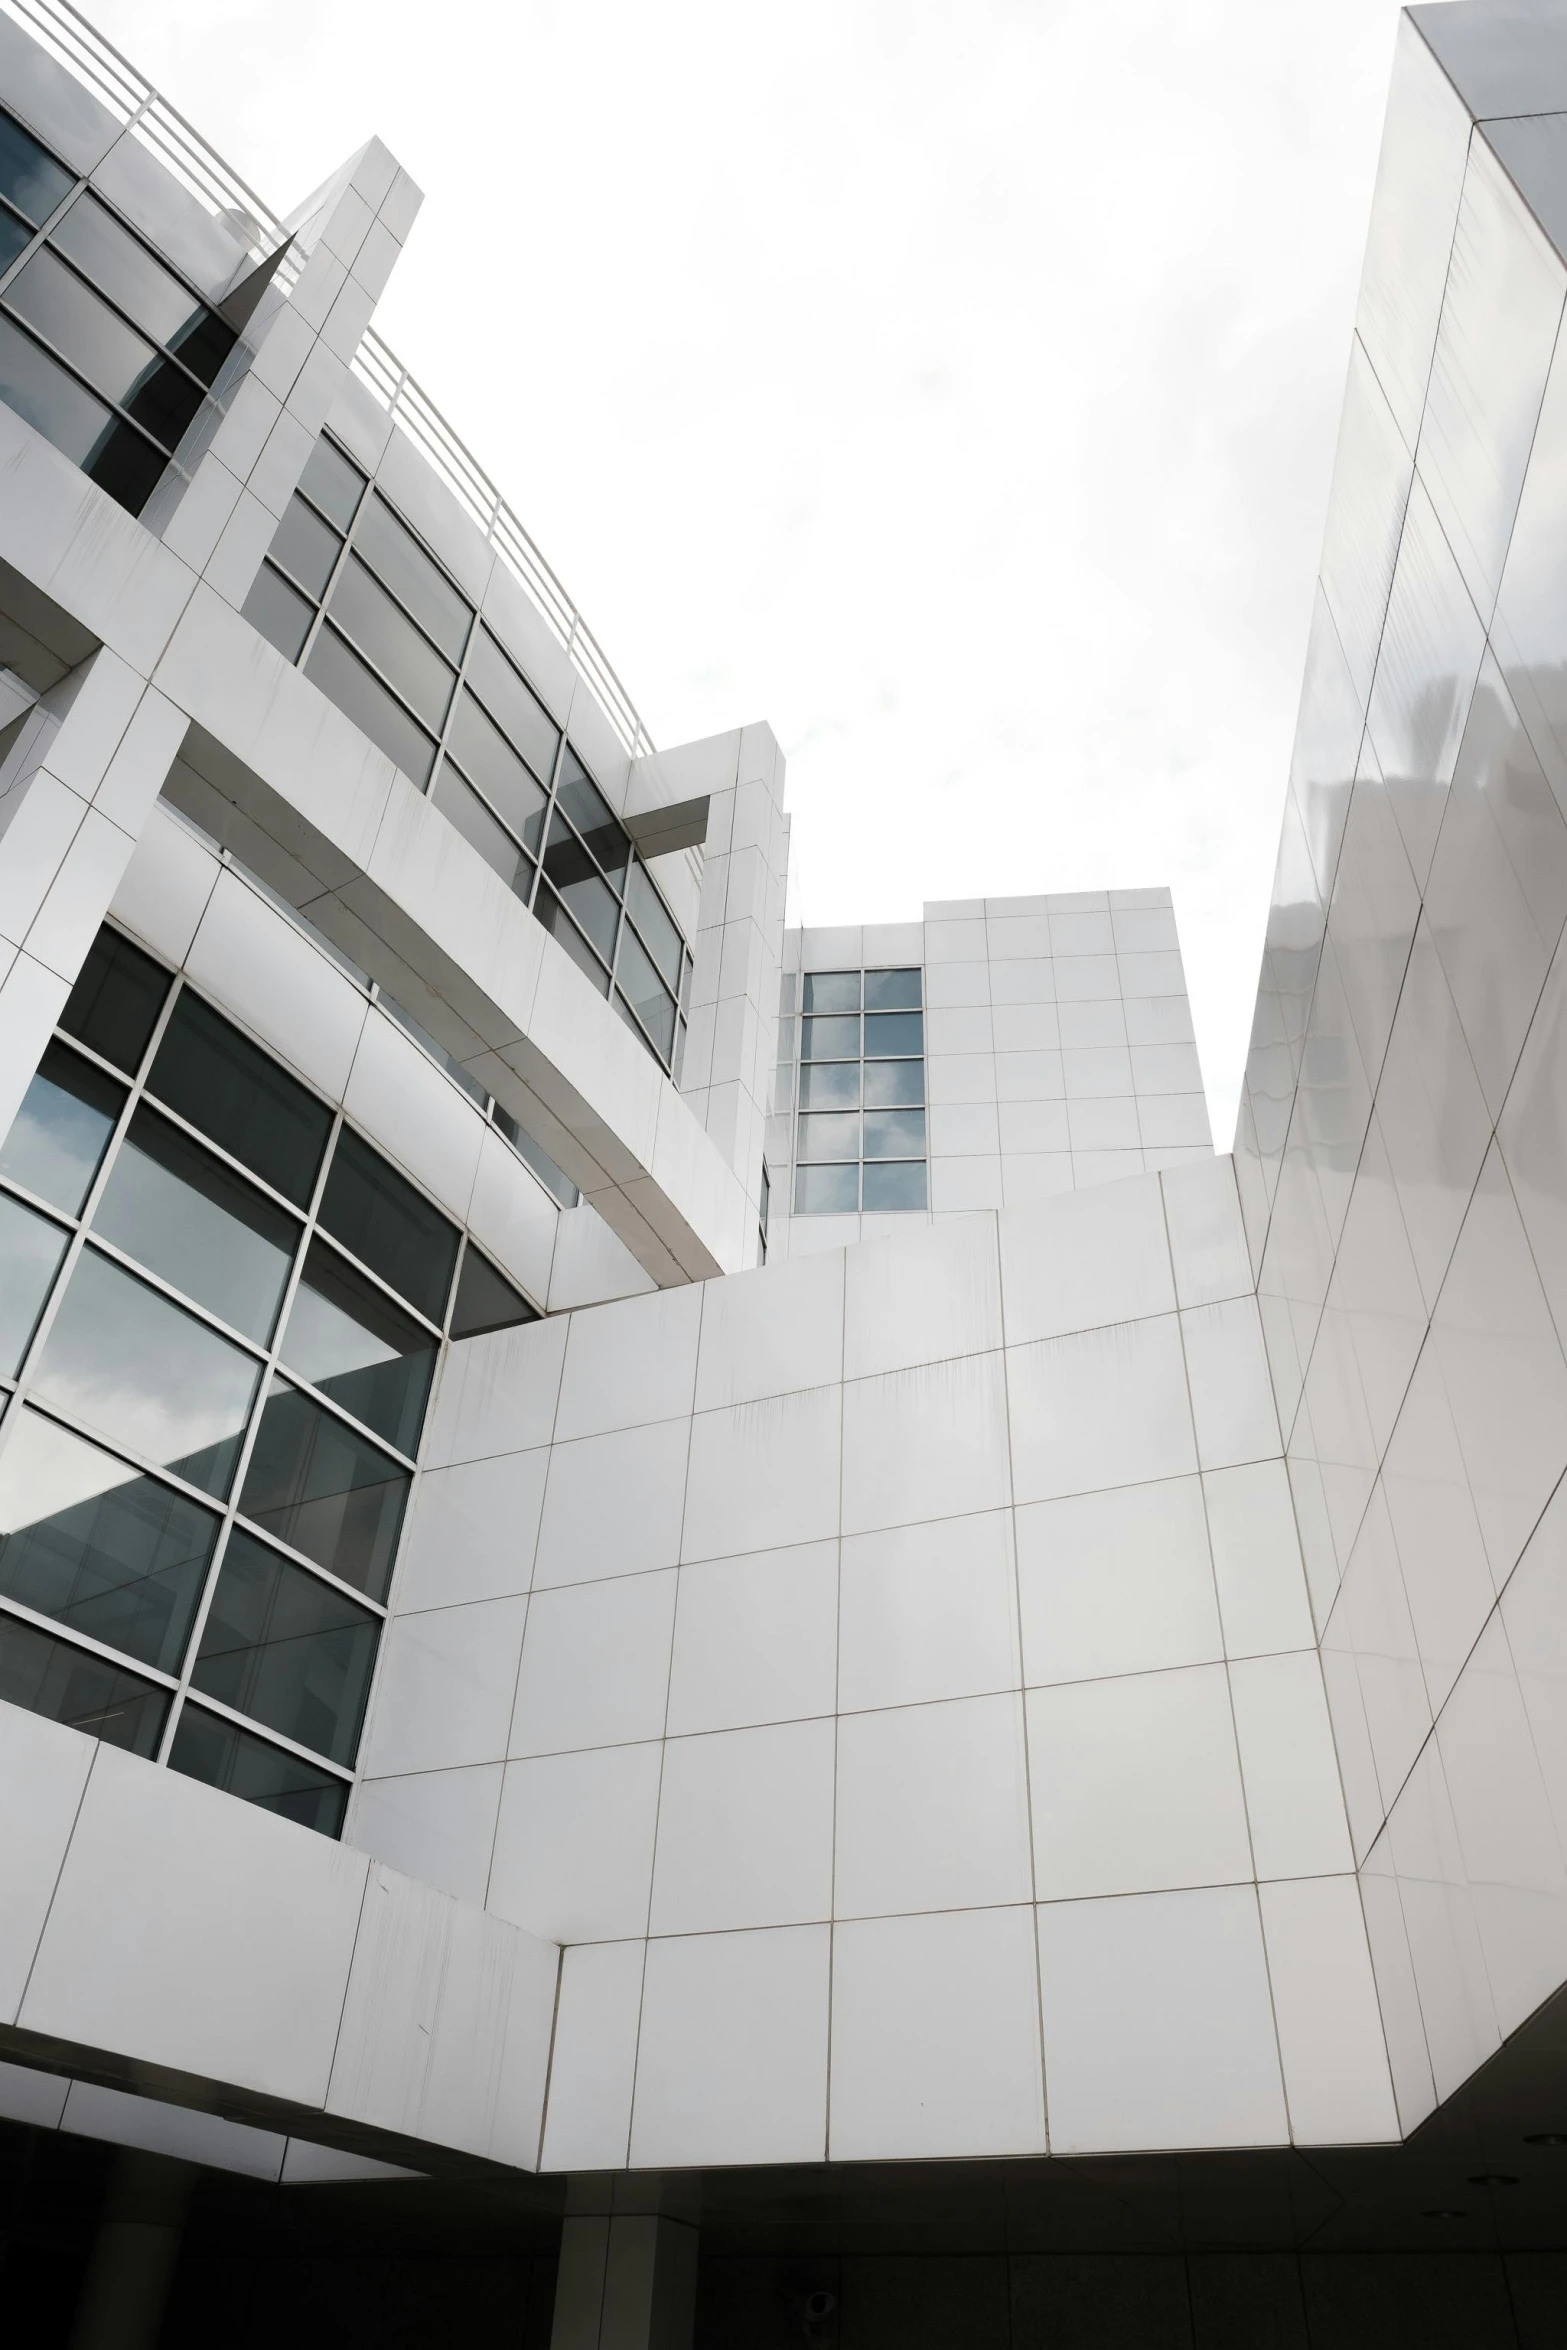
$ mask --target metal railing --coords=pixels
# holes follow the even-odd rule
[[[558,577],[500,491],[429,397],[373,329],[367,329],[352,364],[354,372],[430,463],[534,603],[599,702],[624,747],[634,756],[649,754],[655,747],[628,693]],[[238,234],[258,261],[278,251],[289,239],[288,229],[191,126],[67,0],[0,0],[0,11],[18,22],[144,144],[199,202]]]

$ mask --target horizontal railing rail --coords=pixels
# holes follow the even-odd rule
[[[602,707],[626,750],[636,757],[655,747],[630,697],[572,599],[513,509],[433,402],[373,329],[367,329],[353,363],[354,372],[432,466],[533,602]],[[203,206],[232,227],[259,261],[288,243],[289,230],[192,127],[68,0],[0,0],[0,10],[18,22],[148,147]]]

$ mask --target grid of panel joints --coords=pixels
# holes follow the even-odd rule
[[[0,110],[0,397],[131,512],[139,514],[237,338],[233,329],[74,172],[42,147],[11,115]]]
[[[656,884],[575,752],[464,593],[336,442],[320,437],[244,606],[245,616],[334,700],[432,800],[553,935],[666,1071],[679,1076],[690,991],[691,954]]]
[[[803,979],[798,1058],[794,1209],[797,1214],[924,1210],[927,1205],[926,1126],[922,970],[906,968],[806,973]]]
[[[0,1695],[333,1834],[340,1830],[429,1394],[443,1341],[535,1318],[535,1309],[440,1212],[333,1111],[162,966],[107,926],[100,934],[0,1155]]]

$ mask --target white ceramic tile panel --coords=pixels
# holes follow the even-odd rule
[[[629,1299],[578,1312],[571,1319],[555,1429],[556,1442],[670,1419],[691,1409],[704,1285],[692,1284],[644,1298]]]
[[[535,1565],[535,1588],[634,1575],[673,1565],[679,1554],[684,1492],[692,1422],[680,1419],[555,1446],[551,1452]]]
[[[360,1781],[344,1840],[402,1873],[473,1904],[484,1904],[501,1791],[502,1766],[498,1763]]]
[[[846,1538],[842,1542],[838,1618],[838,1704],[844,1713],[997,1692],[1018,1685],[1020,1674],[1009,1512],[996,1511]]]
[[[699,1411],[747,1404],[762,1397],[818,1387],[838,1378],[843,1362],[844,1259],[835,1252],[733,1276],[705,1285],[700,1352],[696,1381],[696,1407]]]
[[[1231,1664],[1230,1680],[1256,1874],[1259,1879],[1325,1875],[1353,1866],[1340,1777],[1316,1649],[1299,1652],[1256,1658]]]
[[[452,1344],[443,1366],[421,1450],[427,1468],[550,1444],[569,1322],[562,1316]]]
[[[1198,1467],[1176,1316],[1165,1315],[1007,1349],[1014,1490],[1019,1503],[1186,1474]]]
[[[1017,1513],[1018,1578],[1026,1681],[1035,1685],[1215,1661],[1223,1652],[1201,1484],[1190,1477],[1085,1494],[1020,1508]]]
[[[530,1585],[549,1454],[544,1447],[426,1471],[420,1482],[395,1581],[395,1607],[403,1613],[525,1593]]]
[[[831,1714],[834,1709],[838,1630],[838,1546],[825,1542],[731,1559],[687,1564],[680,1572],[669,1695],[668,1732],[672,1736]]]
[[[367,1016],[366,1000],[342,973],[279,912],[230,871],[219,875],[185,964],[191,981],[334,1103],[342,1102]],[[471,1123],[476,1139],[481,1124],[453,1095],[449,1124]]]
[[[1292,2138],[1300,2146],[1396,2141],[1400,2133],[1358,1885],[1352,1874],[1262,1885],[1259,1894]]]
[[[662,1750],[656,1741],[515,1761],[506,1768],[487,1904],[496,1913],[548,1940],[572,1943],[646,1934]]]
[[[1167,1172],[1161,1180],[1177,1300],[1183,1309],[1251,1295],[1254,1286],[1236,1189],[1233,1159],[1217,1158]]]
[[[657,1737],[664,1728],[676,1583],[673,1570],[535,1592],[530,1603],[512,1722],[510,1752],[514,1755],[536,1755]]]
[[[1021,1699],[1013,1694],[939,1703],[845,1717],[839,1725],[834,1912],[843,1917],[1026,1901],[1031,1892]]]
[[[0,1705],[0,1774],[8,1787],[28,1789],[26,1803],[11,1802],[0,1809],[0,1869],[8,1892],[0,1911],[0,2017],[14,2021],[49,1908],[96,1748],[88,1738],[12,1704]]]
[[[651,1916],[653,1934],[680,1934],[810,1922],[830,1915],[832,1891],[834,1726],[830,1718],[669,1740],[665,1750]]]
[[[1176,1303],[1160,1188],[1156,1178],[1065,1198],[1043,1215],[1030,1211],[1004,1213],[999,1219],[1007,1337],[1010,1346],[1171,1311]]]
[[[1027,1906],[859,1921],[838,1926],[834,1934],[829,2152],[838,2161],[1041,2153],[1046,2145],[1033,1914]]]
[[[645,1949],[639,1940],[570,1947],[563,1954],[541,2165],[545,2171],[599,2170],[624,2166],[627,2158]]]
[[[845,1259],[845,1311],[843,1376],[851,1381],[998,1347],[1002,1339],[995,1220],[983,1214],[967,1221],[934,1225],[849,1251]]]
[[[1200,1464],[1206,1470],[1220,1469],[1278,1455],[1281,1448],[1270,1377],[1256,1299],[1248,1296],[1184,1310],[1180,1318]]]
[[[830,1928],[820,1925],[658,1940],[648,1946],[631,2136],[632,2166],[819,2161],[825,2154]]]
[[[383,1639],[375,1694],[361,1755],[361,1768],[370,1776],[388,1776],[496,1761],[504,1754],[528,1602],[520,1597],[391,1618]]]
[[[999,1350],[848,1383],[843,1392],[842,1522],[845,1534],[870,1532],[889,1526],[967,1514],[1004,1506],[1010,1498],[1004,1360]]]
[[[729,1556],[829,1538],[838,1532],[838,1509],[841,1390],[833,1385],[697,1415],[692,1424],[683,1544],[685,1559]]]
[[[1202,1478],[1226,1654],[1237,1657],[1303,1648],[1312,1641],[1314,1632],[1287,1473],[1283,1463],[1275,1459],[1208,1473]]]
[[[1000,1157],[977,1155],[949,1159],[933,1158],[929,1166],[930,1203],[933,1210],[944,1215],[969,1214],[1000,1207],[1002,1200],[1002,1177]]]

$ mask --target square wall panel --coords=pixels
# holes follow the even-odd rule
[[[574,1944],[646,1933],[661,1763],[661,1747],[654,1741],[512,1762],[507,1768],[487,1901],[488,1909],[546,1940]]]
[[[1018,1907],[860,1921],[835,1929],[829,2154],[837,2161],[1042,2153],[1046,2146],[1033,1911]]]
[[[1199,1458],[1203,1470],[1219,1469],[1278,1455],[1281,1447],[1270,1376],[1256,1298],[1246,1296],[1184,1310],[1180,1318]]]
[[[822,2161],[825,2153],[830,1929],[823,1925],[655,1941],[648,1946],[630,2156],[633,2167]]]
[[[1251,1295],[1254,1288],[1236,1184],[1234,1161],[1228,1157],[1206,1160],[1163,1174],[1161,1184],[1177,1300],[1182,1308]]]
[[[839,1917],[1017,1902],[1031,1897],[1021,1699],[1012,1694],[844,1717],[839,1726],[835,1912]]]
[[[1028,1697],[1029,1758],[1038,1897],[1049,1900],[1243,1881],[1254,1875],[1226,1671],[1216,1665],[1036,1689]]]
[[[825,1719],[669,1740],[665,1747],[651,1918],[654,1934],[689,1933],[807,1922],[830,1915],[832,1886],[834,1723]]]
[[[917,1230],[849,1252],[845,1259],[846,1307],[842,1372],[849,1381],[992,1350],[1001,1345],[1000,1285],[994,1221],[989,1216]]]
[[[1006,1213],[1000,1220],[1001,1256],[1008,1344],[1015,1345],[1171,1311],[1176,1303],[1159,1181],[1146,1180],[1064,1200],[1046,1215]]]
[[[670,1681],[668,1734],[674,1736],[831,1714],[834,1710],[838,1635],[838,1546],[824,1542],[732,1559],[689,1564],[681,1568]]]
[[[1321,1875],[1352,1868],[1353,1860],[1338,1764],[1317,1652],[1314,1647],[1300,1652],[1235,1662],[1229,1672],[1255,1869],[1258,1879]]]
[[[544,2171],[619,2169],[627,2159],[645,1948],[640,1940],[571,1947],[563,1955],[541,2162]]]
[[[1017,1515],[1018,1574],[1026,1680],[1033,1685],[1216,1661],[1223,1652],[1200,1482],[1190,1477],[1074,1496],[1018,1509]]]
[[[513,1755],[544,1754],[656,1737],[664,1730],[676,1578],[673,1570],[537,1592],[530,1603],[511,1734]]]
[[[732,1556],[833,1537],[838,1533],[841,1389],[834,1385],[697,1415],[691,1427],[691,1452],[682,1553],[688,1559]]]
[[[1297,2146],[1397,2142],[1400,2131],[1359,1889],[1352,1873],[1261,1887],[1260,1900],[1292,2137]]]
[[[691,1409],[704,1290],[700,1283],[581,1310],[572,1315],[554,1434],[556,1443],[673,1418]]]
[[[475,1767],[439,1770],[395,1778],[361,1781],[354,1798],[345,1840],[395,1869],[466,1902],[484,1905],[501,1792],[503,1765],[491,1764]]]
[[[1198,1467],[1177,1319],[1172,1313],[1007,1349],[1014,1494],[1019,1503],[1193,1473]]]
[[[844,1713],[998,1692],[1019,1686],[1017,1604],[1013,1578],[1010,1512],[1001,1510],[846,1538],[842,1542],[838,1615],[838,1706]]]
[[[696,1379],[697,1411],[742,1405],[766,1396],[822,1386],[840,1375],[843,1356],[843,1259],[835,1253],[782,1266],[769,1266],[702,1284],[701,1342]]]
[[[533,1581],[539,1589],[639,1574],[673,1565],[678,1555],[691,1421],[682,1419],[552,1446]]]
[[[1279,1459],[1209,1473],[1203,1478],[1211,1547],[1226,1654],[1233,1658],[1299,1649],[1310,1645],[1315,1636],[1287,1471]]]
[[[1009,1502],[1006,1381],[1000,1350],[847,1383],[843,1391],[842,1531],[853,1534],[998,1508]]]
[[[542,1448],[426,1471],[416,1487],[415,1503],[397,1572],[394,1603],[402,1613],[524,1593],[530,1584],[549,1453]]]
[[[503,1757],[528,1602],[519,1597],[392,1618],[384,1634],[376,1686],[361,1754],[361,1767],[368,1775],[387,1776],[495,1761]]]
[[[1058,2155],[1287,2144],[1289,2135],[1255,1889],[1241,1886],[1115,1900],[1056,1903],[1039,1909],[1039,1926],[1047,2099],[1052,2150]]]

